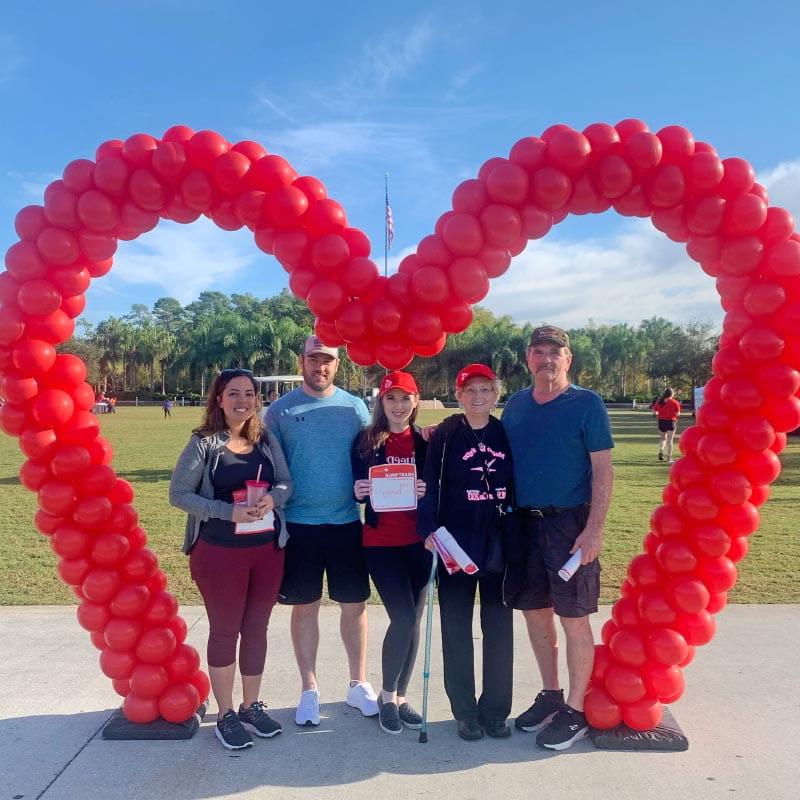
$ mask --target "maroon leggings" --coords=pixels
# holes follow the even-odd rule
[[[207,649],[207,659],[209,667],[224,667],[236,662],[236,640],[241,636],[239,651],[239,665],[241,674],[249,676],[262,674],[266,658],[268,625],[271,612],[276,600],[283,573],[284,550],[275,548],[273,543],[246,548],[229,548],[198,540],[190,554],[190,572],[203,598],[210,626],[210,632]]]

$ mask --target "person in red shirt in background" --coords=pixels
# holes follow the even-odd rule
[[[378,697],[380,727],[386,734],[400,734],[404,726],[416,729],[421,728],[422,718],[406,700],[406,692],[418,650],[420,623],[431,565],[431,557],[416,530],[417,510],[375,512],[370,503],[369,467],[385,464],[415,464],[418,477],[422,473],[427,445],[414,425],[419,401],[419,391],[412,374],[396,370],[383,377],[370,424],[355,441],[351,452],[356,500],[366,503],[363,542],[366,563],[371,577],[386,609],[390,622],[382,647],[382,688]],[[419,477],[416,482],[417,499],[425,495],[426,485]]]
[[[677,420],[681,411],[681,404],[674,396],[673,388],[667,388],[659,400],[653,406],[658,422],[658,427],[661,437],[658,458],[659,462],[664,460],[664,452],[666,448],[666,457],[669,464],[674,463],[672,456],[673,452],[673,441],[677,425]]]

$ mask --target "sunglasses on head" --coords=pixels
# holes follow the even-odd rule
[[[240,368],[230,368],[228,369],[224,369],[219,373],[220,377],[224,378],[228,378],[242,376],[253,376],[253,371],[248,369]]]

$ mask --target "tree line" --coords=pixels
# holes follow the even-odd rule
[[[296,374],[303,341],[313,327],[313,318],[305,303],[286,291],[263,300],[249,294],[202,293],[196,301],[184,306],[171,296],[158,299],[151,308],[136,303],[124,317],[110,317],[94,325],[82,320],[74,337],[59,348],[83,357],[89,369],[89,380],[96,388],[124,399],[171,396],[202,397],[213,374],[225,367],[245,367],[259,375]],[[649,400],[669,385],[688,400],[693,386],[703,385],[711,374],[711,360],[717,346],[718,334],[711,323],[676,324],[656,316],[638,324],[597,325],[590,321],[585,327],[569,329],[573,357],[572,380],[598,392],[607,400]],[[471,327],[463,333],[449,337],[445,350],[432,359],[416,358],[407,369],[415,374],[425,398],[452,399],[456,372],[466,363],[479,362],[490,364],[504,382],[504,392],[510,393],[531,382],[525,362],[525,349],[533,324],[516,324],[508,315],[496,316],[487,309],[477,307]],[[363,368],[351,362],[343,352],[337,383],[360,394],[377,385],[384,370],[379,367]]]

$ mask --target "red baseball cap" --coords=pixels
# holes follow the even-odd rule
[[[391,390],[396,388],[408,393],[419,395],[419,390],[413,376],[409,373],[402,371],[394,371],[385,375],[382,380],[379,389],[379,396],[382,397]]]
[[[460,389],[472,378],[480,377],[485,378],[491,381],[496,381],[497,377],[493,370],[489,367],[485,365],[477,363],[473,363],[461,369],[458,373],[456,379],[456,388]]]

